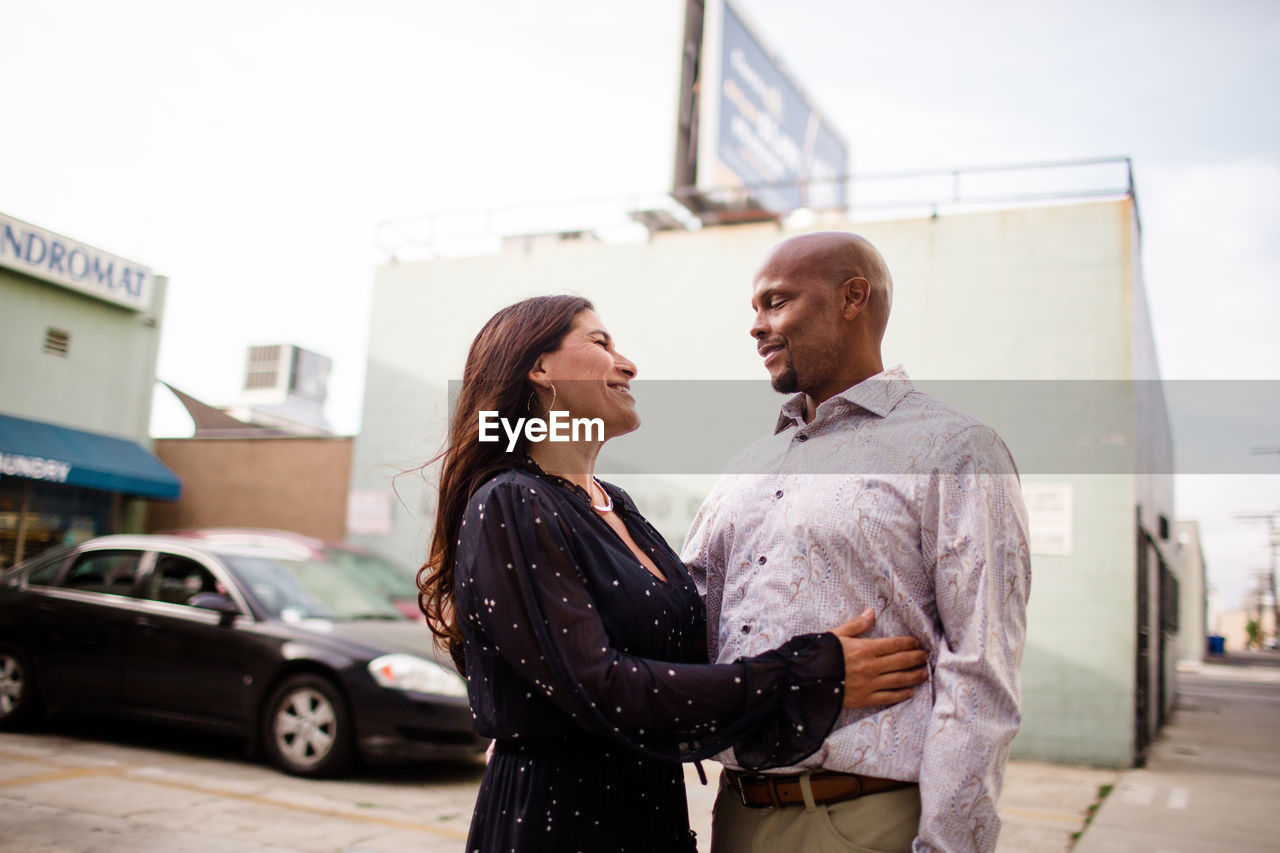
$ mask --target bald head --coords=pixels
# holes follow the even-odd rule
[[[804,392],[810,416],[814,406],[861,381],[882,371],[881,345],[888,320],[892,298],[892,282],[882,256],[866,239],[846,232],[816,232],[787,239],[770,250],[753,281],[752,308],[755,318],[749,330],[775,390],[785,393]]]
[[[826,280],[835,288],[841,287],[852,278],[863,278],[869,283],[870,291],[865,316],[867,330],[878,344],[883,339],[892,303],[892,280],[884,260],[878,250],[865,238],[848,232],[827,231],[802,234],[783,241],[773,248],[766,257],[757,275],[757,279],[782,279],[801,278]]]

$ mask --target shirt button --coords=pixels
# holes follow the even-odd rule
[[[741,628],[741,632],[745,634],[750,633],[751,629],[751,625],[745,624]]]
[[[760,565],[764,565],[767,561],[767,557],[763,555],[762,555],[758,558],[758,562]]]
[[[778,499],[782,498],[784,494],[782,490],[779,490],[775,492],[775,498]]]

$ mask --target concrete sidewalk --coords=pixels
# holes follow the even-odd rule
[[[1244,664],[1238,657],[1233,663],[1203,664],[1179,673],[1179,698],[1174,716],[1150,751],[1147,767],[1126,771],[1077,844],[1073,853],[1216,853],[1280,850],[1280,667]]]

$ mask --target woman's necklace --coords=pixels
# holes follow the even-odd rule
[[[589,501],[594,509],[600,512],[611,512],[615,507],[611,496],[594,476],[590,479],[600,491],[605,499],[605,505],[596,505],[589,489],[587,490]],[[564,477],[547,472],[530,456],[526,453],[525,460],[546,476],[551,477],[564,483],[572,488],[581,489]]]
[[[604,488],[596,478],[592,477],[592,480],[600,491],[605,497],[606,504],[602,505],[598,505],[594,503],[594,499],[592,499],[592,505],[594,509],[600,512],[609,512],[613,510],[614,504],[611,496]]]

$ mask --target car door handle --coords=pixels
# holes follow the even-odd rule
[[[138,627],[142,629],[145,634],[150,635],[155,633],[156,625],[149,617],[143,616],[139,616],[134,620],[134,624]]]

